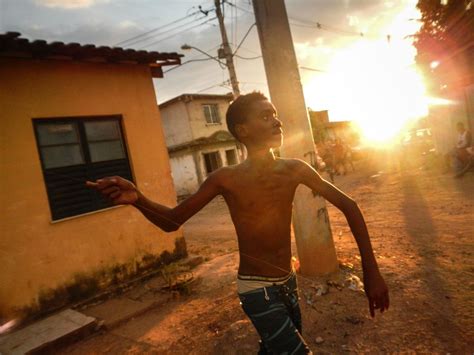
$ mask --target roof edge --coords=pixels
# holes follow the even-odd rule
[[[153,77],[163,77],[163,72],[161,68],[168,65],[177,65],[181,64],[181,59],[184,55],[174,52],[169,53],[165,52],[150,51],[127,49],[120,47],[98,46],[91,44],[86,44],[57,42],[48,42],[44,40],[35,40],[31,41],[26,38],[21,38],[21,33],[17,32],[7,32],[0,35],[0,57],[9,57],[27,59],[48,59],[52,60],[67,59],[89,62],[88,61],[113,63],[118,64],[130,64],[147,65],[149,66]]]
[[[185,93],[168,100],[163,103],[159,104],[159,108],[163,108],[175,102],[180,101],[187,101],[185,100],[191,101],[197,99],[227,99],[228,101],[229,102],[233,100],[233,96],[231,93],[227,94],[211,94],[189,93]]]

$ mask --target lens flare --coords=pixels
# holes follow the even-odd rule
[[[367,144],[389,144],[400,132],[409,123],[428,114],[428,101],[423,80],[414,63],[416,52],[411,39],[407,35],[415,32],[418,24],[407,19],[416,17],[416,8],[412,4],[394,18],[392,22],[386,26],[387,32],[392,34],[389,42],[385,38],[360,40],[339,50],[332,60],[327,73],[314,75],[313,80],[305,86],[305,95],[310,107],[317,110],[328,109],[331,120],[348,120],[353,121],[360,131]]]

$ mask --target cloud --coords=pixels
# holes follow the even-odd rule
[[[119,21],[118,27],[122,29],[138,29],[142,28],[135,22],[130,20],[124,20],[120,22]]]
[[[110,1],[108,0],[34,0],[37,5],[53,8],[72,9],[84,8],[88,8],[95,5],[99,3],[105,3]]]

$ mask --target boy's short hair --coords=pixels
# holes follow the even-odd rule
[[[247,117],[250,112],[252,104],[257,101],[268,100],[266,96],[260,92],[255,91],[248,94],[238,96],[230,105],[227,111],[226,116],[226,121],[228,129],[233,136],[238,140],[239,140],[235,130],[235,125],[237,124],[244,123]]]

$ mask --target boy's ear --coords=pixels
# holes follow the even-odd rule
[[[246,126],[242,124],[236,124],[235,126],[235,130],[239,138],[244,138],[248,136],[248,130]]]

